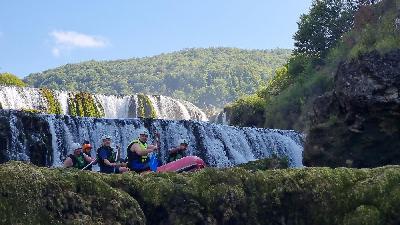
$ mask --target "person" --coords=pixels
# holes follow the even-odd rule
[[[150,170],[149,159],[149,153],[155,151],[158,147],[156,143],[152,145],[147,145],[148,134],[147,130],[144,129],[140,131],[138,139],[135,140],[130,143],[127,149],[127,155],[128,165],[129,169],[139,173]]]
[[[178,142],[179,146],[171,149],[170,148],[169,153],[168,162],[171,162],[177,160],[186,156],[186,151],[188,147],[188,141],[185,139],[180,139]]]
[[[100,172],[105,173],[111,174],[112,173],[123,173],[128,171],[130,170],[126,167],[125,163],[118,163],[117,160],[116,153],[112,147],[111,146],[111,137],[109,136],[103,136],[102,139],[102,146],[97,149],[97,153],[98,163],[100,168]]]
[[[83,153],[89,156],[91,156],[91,153],[92,147],[89,141],[85,140],[82,146],[82,149]],[[92,165],[96,163],[94,162],[91,163],[91,164],[87,166],[86,170],[92,170]]]
[[[68,155],[68,156],[64,162],[64,167],[68,168],[72,167],[73,168],[81,169],[85,168],[85,170],[91,170],[91,167],[85,167],[93,161],[93,160],[90,156],[83,152],[82,151],[82,147],[81,145],[77,143],[73,143],[72,146],[72,154]]]

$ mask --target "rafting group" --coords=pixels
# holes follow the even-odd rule
[[[162,172],[173,171],[177,172],[198,170],[205,167],[204,161],[195,156],[186,156],[186,151],[189,144],[186,139],[180,139],[177,147],[170,149],[168,153],[168,163],[164,165],[160,166],[160,163],[155,153],[159,147],[159,137],[157,133],[154,144],[148,144],[147,141],[149,135],[147,130],[144,129],[139,132],[139,137],[128,145],[127,150],[127,158],[124,160],[120,160],[120,150],[118,145],[116,151],[111,147],[112,138],[109,136],[103,136],[101,140],[103,142],[96,152],[96,158],[91,157],[91,153],[92,147],[89,141],[85,141],[82,145],[74,142],[72,145],[71,152],[64,161],[64,167],[69,168],[76,168],[82,170],[92,170],[92,165],[99,164],[100,172],[109,174],[116,173],[124,173],[130,171],[141,173],[147,171],[155,171]]]

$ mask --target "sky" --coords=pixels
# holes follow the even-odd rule
[[[230,47],[249,49],[293,48],[293,35],[297,29],[297,23],[301,14],[307,13],[311,5],[312,0],[141,0],[120,0],[116,1],[102,0],[83,1],[73,0],[0,0],[0,72],[10,72],[22,78],[32,73],[39,72],[69,63],[76,63],[89,60],[112,60],[151,56],[177,51],[187,48]]]

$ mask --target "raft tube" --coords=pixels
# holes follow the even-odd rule
[[[187,172],[199,170],[205,168],[206,166],[203,160],[200,158],[196,156],[187,156],[185,157],[177,160],[158,167],[156,172]]]

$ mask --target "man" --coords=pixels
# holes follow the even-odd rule
[[[92,147],[89,141],[85,140],[82,146],[82,149],[83,153],[89,156],[91,156],[91,153]],[[94,162],[93,162],[86,168],[84,169],[87,170],[92,170],[92,165],[96,163]]]
[[[89,164],[93,161],[94,161],[90,156],[83,152],[82,153],[82,148],[80,144],[76,143],[73,143],[72,146],[72,154],[69,155],[64,162],[64,167],[68,168],[71,167],[79,169],[83,169],[84,168],[87,170],[91,170],[91,167],[85,167]]]
[[[102,145],[101,147],[97,149],[97,156],[100,169],[100,172],[105,173],[111,174],[112,173],[123,173],[129,171],[129,170],[126,166],[125,168],[125,163],[120,163],[116,162],[117,158],[116,157],[116,153],[111,146],[111,137],[109,136],[104,136],[102,139]]]
[[[186,151],[188,147],[188,141],[185,139],[180,139],[178,142],[179,146],[171,149],[169,151],[169,155],[168,162],[176,161],[177,160],[186,156]]]
[[[154,151],[158,148],[157,144],[149,145],[147,144],[148,134],[147,130],[143,129],[144,130],[141,130],[139,134],[139,139],[135,140],[128,146],[127,150],[128,168],[138,173],[145,171],[147,171],[150,169],[149,162],[149,156],[148,158],[149,153],[153,152]]]

